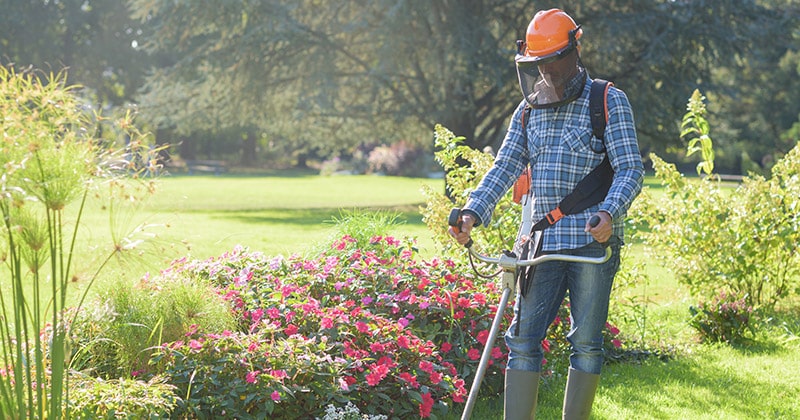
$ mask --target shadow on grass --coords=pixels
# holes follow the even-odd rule
[[[334,226],[334,218],[339,218],[349,209],[329,208],[310,208],[306,209],[266,209],[219,211],[208,212],[210,217],[235,221],[241,223],[262,225],[263,224],[279,224],[299,226],[312,226],[325,223]],[[360,209],[364,210],[397,214],[397,220],[398,224],[417,226],[425,226],[418,205],[398,206]]]

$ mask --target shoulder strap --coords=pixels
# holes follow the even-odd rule
[[[614,83],[601,79],[594,79],[591,85],[589,104],[591,122],[594,136],[600,140],[604,140],[604,133],[608,117],[607,93],[610,87]]]

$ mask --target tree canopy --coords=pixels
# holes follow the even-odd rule
[[[242,136],[251,148],[260,138],[283,144],[286,149],[312,150],[323,156],[346,152],[362,144],[404,141],[430,145],[433,126],[440,122],[477,149],[500,144],[512,111],[520,99],[514,66],[515,40],[524,37],[525,28],[537,9],[563,7],[584,28],[581,56],[591,76],[610,80],[627,93],[633,105],[643,150],[662,152],[680,144],[679,125],[688,96],[697,88],[708,96],[722,162],[738,163],[738,151],[745,151],[757,158],[787,151],[796,140],[786,135],[800,115],[798,53],[800,6],[796,0],[664,0],[579,1],[570,3],[496,0],[295,0],[204,0],[128,0],[127,8],[112,0],[0,2],[6,12],[0,19],[0,44],[9,60],[20,64],[71,63],[73,79],[87,86],[108,86],[108,72],[125,83],[116,96],[135,97],[145,121],[187,136],[210,131],[222,136]],[[47,16],[38,32],[30,25],[41,16]],[[83,63],[97,63],[92,72],[81,70]]]

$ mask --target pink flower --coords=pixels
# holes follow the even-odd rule
[[[279,380],[281,380],[287,377],[288,377],[288,375],[286,371],[282,369],[278,369],[280,370],[274,370],[270,371],[270,375]]]
[[[201,342],[197,340],[193,339],[189,341],[189,346],[192,350],[199,351],[201,348],[202,350],[202,342]]]
[[[422,402],[419,407],[420,416],[423,418],[427,418],[430,417],[432,409],[434,402],[432,397],[430,393],[422,393]]]
[[[365,333],[369,332],[369,327],[366,323],[359,321],[360,322],[356,322],[356,329],[361,333]]]
[[[370,350],[375,353],[383,352],[385,349],[384,345],[382,343],[374,342],[370,345]]]
[[[408,337],[404,336],[401,336],[397,338],[398,345],[402,348],[407,349],[410,347],[410,343]]]
[[[611,341],[612,345],[616,348],[621,348],[622,344],[620,340],[618,339],[612,339]]]
[[[288,335],[289,336],[296,334],[298,331],[298,327],[292,324],[290,324],[284,329],[284,333]]]
[[[320,326],[324,329],[328,329],[333,328],[334,324],[334,322],[332,318],[328,317],[324,317],[321,321]]]
[[[444,342],[440,347],[441,351],[444,352],[448,352],[452,349],[452,345],[448,342]]]
[[[541,343],[543,351],[549,353],[551,350],[551,346],[549,340],[545,339],[543,339]]]
[[[613,336],[615,336],[619,334],[620,332],[620,330],[616,327],[609,323],[606,323],[606,327]]]
[[[248,372],[246,376],[246,382],[249,383],[253,384],[257,382],[258,376],[260,372],[257,370],[249,372]]]
[[[280,401],[281,399],[280,393],[276,390],[271,393],[271,399],[276,402]]]

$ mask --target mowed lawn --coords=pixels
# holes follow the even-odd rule
[[[397,216],[398,225],[393,230],[394,236],[417,238],[421,254],[429,257],[435,255],[435,248],[419,211],[425,200],[420,189],[425,184],[437,190],[444,190],[444,181],[439,179],[368,176],[337,176],[327,177],[298,172],[287,172],[261,176],[228,174],[220,176],[166,176],[157,180],[155,193],[142,204],[131,210],[119,205],[115,209],[97,200],[89,200],[80,225],[77,272],[79,279],[90,276],[96,261],[107,256],[112,246],[111,233],[118,238],[143,225],[143,230],[131,236],[133,241],[141,239],[134,252],[126,252],[123,259],[114,259],[101,276],[101,283],[118,278],[134,280],[148,272],[152,273],[164,268],[175,258],[204,259],[218,256],[240,245],[271,256],[310,253],[331,241],[335,231],[335,220],[352,211],[378,210]],[[446,229],[446,221],[442,221],[442,229]]]

